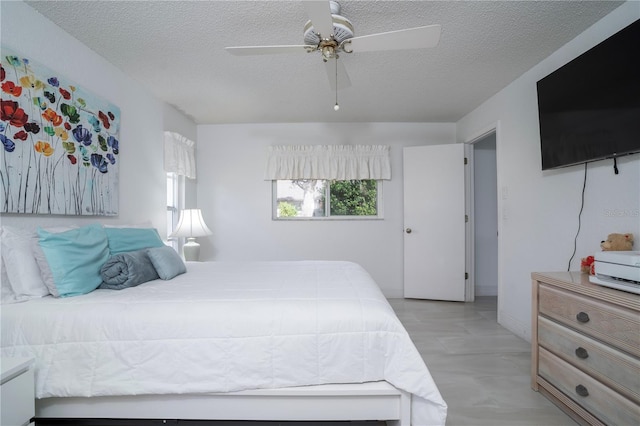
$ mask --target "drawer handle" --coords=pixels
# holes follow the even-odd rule
[[[584,348],[582,347],[578,347],[575,351],[575,353],[578,358],[585,359],[589,357],[588,351]]]
[[[577,321],[581,322],[582,323],[587,323],[590,319],[588,314],[584,312],[579,312],[576,316]]]
[[[589,393],[586,387],[582,385],[578,385],[575,389],[577,394],[580,396],[585,397],[589,395]]]

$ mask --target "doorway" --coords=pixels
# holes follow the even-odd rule
[[[473,154],[473,203],[472,207],[473,227],[474,277],[474,296],[498,296],[498,197],[496,143],[496,134],[495,130],[470,143]]]
[[[463,144],[430,145],[403,148],[404,194],[404,296],[409,298],[474,302],[476,296],[499,296],[501,286],[499,272],[499,210],[497,161],[498,125]],[[450,243],[446,247],[432,243],[435,241]],[[446,262],[462,261],[454,265]],[[501,302],[498,298],[498,312]]]

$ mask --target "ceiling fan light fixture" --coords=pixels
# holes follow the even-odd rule
[[[326,45],[321,45],[321,51],[323,58],[325,61],[329,59],[337,58],[336,51],[336,47],[331,44],[324,44]]]

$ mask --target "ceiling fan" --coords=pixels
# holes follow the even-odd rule
[[[348,54],[355,53],[377,51],[428,48],[434,47],[439,43],[441,25],[431,25],[355,37],[352,23],[346,18],[340,15],[340,4],[336,1],[325,1],[303,1],[307,14],[310,19],[304,26],[304,45],[249,46],[225,47],[229,53],[240,56],[253,55],[320,52],[328,76],[330,87],[336,91],[336,104],[333,109],[338,109],[337,96],[337,90],[351,85],[350,80],[343,63],[338,61],[340,51]]]

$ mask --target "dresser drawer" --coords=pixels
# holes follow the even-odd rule
[[[539,284],[538,304],[539,313],[543,314],[558,321],[609,344],[613,345],[640,358],[640,315],[634,311],[567,291],[557,289],[545,284]]]
[[[633,400],[640,403],[640,360],[621,352],[561,325],[544,317],[538,317],[538,343],[543,347],[596,378],[603,383]]]
[[[640,406],[621,395],[543,348],[539,348],[539,375],[600,420],[609,425],[637,425],[640,418]]]

